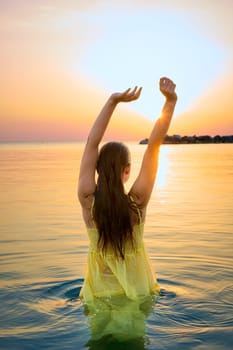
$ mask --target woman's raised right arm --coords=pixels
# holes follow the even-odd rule
[[[78,185],[78,197],[81,204],[84,208],[90,206],[90,197],[94,194],[96,186],[95,179],[95,173],[96,165],[98,157],[98,149],[100,142],[101,142],[112,115],[118,103],[123,102],[130,102],[135,100],[139,98],[142,88],[135,87],[134,89],[128,89],[122,92],[114,93],[111,95],[105,104],[94,123],[90,131],[86,145],[84,151],[81,162]]]
[[[158,167],[159,151],[161,145],[167,133],[173,114],[177,100],[177,96],[175,90],[176,85],[168,78],[160,78],[160,89],[161,93],[165,96],[166,100],[162,110],[161,116],[159,118],[156,122],[152,131],[149,138],[148,143],[143,159],[141,167],[139,174],[132,187],[130,193],[133,197],[138,205],[142,208],[146,206],[150,198],[151,194],[153,188]]]

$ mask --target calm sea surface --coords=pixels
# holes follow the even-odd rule
[[[0,184],[1,188],[0,211],[0,349],[12,350],[45,349],[168,349],[222,350],[232,349],[233,343],[233,144],[187,145],[167,145],[161,147],[160,165],[157,180],[148,209],[145,231],[145,243],[160,285],[163,293],[154,302],[147,317],[144,321],[145,333],[141,338],[120,340],[108,337],[97,341],[93,341],[90,326],[91,321],[78,297],[83,282],[88,246],[88,240],[82,220],[80,207],[76,197],[77,180],[81,154],[84,145],[80,143],[60,144],[33,144],[1,144],[0,149]],[[129,187],[137,175],[145,146],[129,143],[133,166]]]

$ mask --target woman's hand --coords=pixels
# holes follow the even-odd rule
[[[126,90],[125,91],[120,93],[121,92],[113,93],[109,99],[115,103],[124,102],[130,102],[138,99],[141,93],[142,87],[139,87],[139,89],[136,85],[136,87],[132,89],[130,88]]]
[[[167,100],[172,101],[176,101],[177,99],[177,95],[175,91],[175,89],[176,85],[173,82],[173,81],[165,77],[162,77],[160,80],[160,89],[161,93],[165,96]]]

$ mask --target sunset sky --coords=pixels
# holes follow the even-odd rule
[[[135,140],[147,137],[154,120],[159,116],[164,101],[157,88],[160,76],[168,76],[176,82],[179,99],[169,134],[194,135],[207,134],[214,135],[233,134],[233,0],[114,0],[110,1],[54,0],[0,0],[0,141],[61,140],[84,140],[92,123],[109,95],[135,85],[144,86],[140,100],[126,105],[121,105],[114,114],[107,134],[108,138]]]

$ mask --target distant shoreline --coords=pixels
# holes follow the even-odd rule
[[[221,143],[233,143],[233,135],[225,135],[223,136],[217,135],[213,137],[208,135],[204,135],[196,136],[197,135],[192,136],[170,135],[166,135],[165,140],[164,138],[163,144],[203,144],[214,143],[212,144]],[[148,138],[145,138],[138,143],[140,144],[148,144]]]

